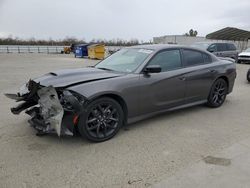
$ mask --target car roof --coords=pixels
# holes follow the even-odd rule
[[[148,45],[140,45],[129,47],[132,48],[146,49],[153,50],[158,50],[165,49],[169,48],[180,47],[180,45],[176,45],[162,44],[150,44]]]
[[[224,41],[226,42],[220,41],[204,41],[202,42],[196,42],[193,44],[235,44],[232,42]]]
[[[195,47],[182,45],[168,44],[152,44],[150,45],[140,45],[129,47],[130,48],[145,49],[157,51],[165,49],[179,48],[183,48],[196,50],[201,51],[207,53],[207,51],[200,49]]]

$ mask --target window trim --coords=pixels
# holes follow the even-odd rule
[[[143,73],[144,70],[149,64],[155,56],[162,52],[169,51],[178,50],[180,55],[181,67],[165,71],[160,72],[160,73],[164,73],[176,70],[182,69],[184,64],[183,63],[183,58],[181,48],[171,48],[167,49],[163,49],[156,52],[150,59],[143,68],[140,72],[141,73]]]
[[[181,48],[181,53],[183,61],[183,68],[195,67],[198,66],[210,64],[214,61],[213,60],[211,56],[211,55],[208,54],[208,53],[200,51],[195,49]],[[185,57],[183,51],[186,50],[198,52],[202,54],[203,62],[204,63],[201,63],[193,65],[187,65]],[[205,58],[204,60],[203,54],[208,55],[210,59],[210,62],[205,63]],[[185,65],[186,63],[186,67]]]

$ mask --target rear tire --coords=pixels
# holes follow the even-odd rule
[[[102,142],[110,139],[116,135],[123,124],[124,117],[124,113],[122,109],[122,108],[118,102],[111,98],[105,97],[101,98],[100,98],[93,101],[88,105],[86,109],[86,113],[82,114],[80,117],[78,125],[78,129],[82,137],[84,137],[91,141],[96,142]]]
[[[207,106],[211,107],[212,108],[216,108],[221,106],[224,102],[226,98],[228,90],[228,86],[226,81],[224,79],[220,78],[214,82],[214,83],[211,88],[210,93],[208,97]]]
[[[249,83],[250,81],[250,68],[247,73],[247,79]]]

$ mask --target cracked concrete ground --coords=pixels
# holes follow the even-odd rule
[[[249,113],[250,101],[250,85],[246,81],[246,72],[250,65],[237,65],[238,75],[233,93],[228,96],[224,105],[217,109],[211,109],[204,106],[198,106],[165,114],[131,125],[120,131],[116,137],[104,143],[94,144],[78,137],[65,137],[59,138],[55,135],[40,137],[35,136],[35,132],[27,123],[28,115],[13,116],[8,109],[15,103],[2,95],[6,91],[16,91],[25,81],[53,70],[68,68],[82,67],[95,64],[97,62],[86,59],[76,59],[70,55],[20,54],[0,54],[0,120],[0,188],[31,187],[91,187],[149,187],[154,186],[181,187],[191,180],[186,175],[193,180],[187,187],[201,187],[210,182],[212,186],[221,185],[236,185],[229,182],[242,180],[242,187],[250,187],[250,182],[242,175],[236,180],[229,177],[239,174],[243,171],[249,178],[249,153],[246,145],[250,143],[250,117]],[[203,159],[208,156],[231,160],[230,164],[225,166],[205,163]]]

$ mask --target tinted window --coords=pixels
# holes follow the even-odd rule
[[[217,51],[217,47],[216,44],[211,44],[208,48],[207,50],[210,52],[216,52]]]
[[[168,50],[166,51],[160,52],[155,56],[152,59],[149,63],[149,65],[157,65],[161,66],[162,70],[162,72],[179,68],[182,66],[181,61],[180,51],[178,50]]]
[[[212,61],[212,59],[210,55],[203,53],[202,56],[203,54],[204,63],[211,63]]]
[[[203,54],[203,53],[197,51],[191,50],[185,50],[187,49],[183,50],[183,53],[185,61],[183,62],[185,62],[184,65],[187,66],[192,66],[200,64],[203,64],[204,63]]]
[[[216,43],[217,49],[217,51],[227,51],[227,47],[226,44],[222,43],[218,43],[217,45]]]
[[[227,44],[227,49],[230,51],[235,51],[236,49],[235,45],[233,44],[229,44],[231,43]]]

